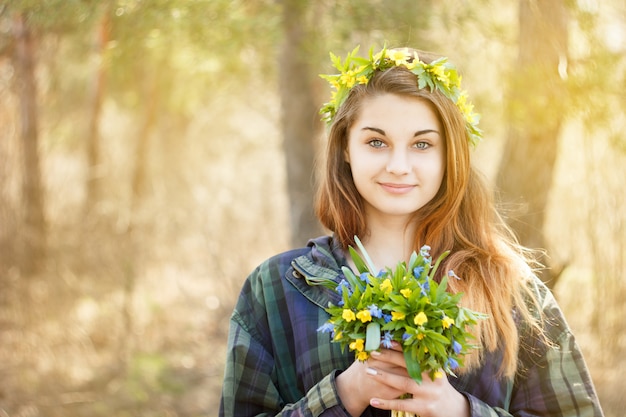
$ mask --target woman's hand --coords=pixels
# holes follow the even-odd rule
[[[385,378],[372,378],[372,373],[379,372],[389,375],[401,375],[408,376],[404,359],[401,349],[398,344],[397,350],[382,349],[388,353],[378,355],[379,352],[374,352],[366,362],[354,361],[351,366],[340,374],[336,380],[338,393],[343,405],[352,416],[360,416],[369,405],[373,397],[389,399],[396,398],[407,392],[388,383]]]
[[[337,377],[337,384],[339,395],[346,410],[353,416],[359,416],[369,404],[376,408],[390,410],[408,411],[423,417],[436,417],[441,416],[470,417],[468,400],[450,385],[446,377],[438,378],[434,381],[425,373],[421,385],[416,383],[408,374],[404,357],[400,345],[394,342],[392,348],[373,352],[366,363],[356,361],[345,371]],[[412,394],[412,398],[398,399],[405,393]]]
[[[469,417],[470,413],[468,400],[449,383],[448,379],[444,376],[437,378],[433,381],[427,373],[422,374],[422,383],[418,384],[408,374],[404,357],[399,344],[394,344],[393,349],[383,349],[379,352],[372,352],[372,357],[376,358],[376,362],[372,361],[367,371],[369,378],[375,380],[382,385],[388,386],[388,390],[398,392],[411,394],[412,398],[401,399],[396,396],[391,398],[383,395],[376,395],[370,399],[370,403],[373,407],[388,410],[409,411],[421,417]],[[394,368],[384,367],[379,368],[375,365],[386,363],[396,365],[396,371],[390,372]]]

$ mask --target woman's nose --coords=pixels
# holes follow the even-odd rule
[[[410,172],[410,164],[408,152],[402,149],[393,149],[389,154],[389,156],[386,167],[386,171],[393,174],[397,175],[401,175],[406,174]]]

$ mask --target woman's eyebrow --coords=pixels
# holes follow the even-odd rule
[[[420,136],[429,133],[434,133],[439,134],[439,132],[438,130],[430,129],[424,129],[426,130],[422,130],[415,132],[414,137]]]
[[[415,131],[414,137],[420,136],[429,133],[434,133],[439,134],[439,131],[434,129],[423,129],[425,130],[420,130],[416,132]],[[386,134],[384,130],[379,128],[367,126],[366,126],[361,129],[362,130],[368,130],[376,132],[380,134],[381,135],[386,136]]]
[[[374,127],[370,127],[366,126],[367,127],[364,127],[360,130],[370,130],[378,133],[381,135],[386,136],[386,135],[385,131],[379,128]]]

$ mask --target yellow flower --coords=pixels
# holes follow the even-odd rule
[[[412,70],[421,62],[417,53],[415,51],[412,56],[408,57],[407,58],[407,62],[405,63],[406,67],[410,70]],[[410,58],[412,58],[412,62],[408,62],[409,57]]]
[[[358,318],[362,323],[366,323],[367,322],[372,321],[372,318],[369,310],[361,310],[356,314],[356,318]]]
[[[354,321],[356,318],[355,314],[352,310],[346,309],[344,309],[342,314],[342,318],[348,322]]]
[[[365,351],[360,351],[362,352],[357,353],[356,358],[357,360],[362,361],[366,361],[369,357],[369,353]]]
[[[340,340],[342,337],[343,336],[341,331],[339,331],[335,334],[334,339],[335,341]]]
[[[390,279],[386,278],[380,285],[380,290],[386,293],[390,293],[393,288],[392,284]]]
[[[407,62],[407,56],[408,54],[406,49],[402,50],[397,50],[387,51],[387,54],[388,58],[395,62],[396,67],[397,66],[404,65],[406,66]]]
[[[351,70],[346,72],[343,72],[340,78],[341,83],[345,85],[346,87],[350,89],[351,88],[355,85],[356,81],[356,76],[355,71]]]
[[[412,293],[412,290],[408,288],[407,288],[400,290],[400,292],[404,297],[408,299]]]
[[[417,339],[419,340],[423,340],[425,336],[423,335],[425,334],[420,333],[417,335]]]
[[[364,347],[364,340],[362,339],[356,339],[356,340],[350,343],[349,346],[350,350],[355,350],[359,352],[363,351]]]
[[[454,324],[454,320],[447,316],[443,316],[445,317],[442,320],[442,324],[444,329],[448,329],[449,328]]]
[[[339,91],[344,100],[348,90],[352,89],[356,84],[367,85],[373,72],[379,69],[383,71],[395,66],[403,66],[419,76],[418,85],[421,89],[427,86],[440,90],[446,97],[454,99],[461,89],[461,78],[456,69],[443,58],[433,63],[428,64],[422,61],[417,53],[406,48],[389,50],[384,49],[374,54],[371,49],[369,60],[357,59],[355,56],[357,49],[348,55],[342,63],[340,58],[331,53],[331,59],[334,65],[340,72],[339,74],[323,74],[322,78],[328,81],[335,90]],[[477,126],[481,116],[474,112],[472,107],[463,108],[464,104],[460,101],[459,108],[467,123],[466,127],[469,134],[470,142],[474,145],[481,139],[482,134]],[[329,103],[325,103],[321,113],[327,124],[331,123],[341,103],[332,99]]]
[[[450,82],[449,78],[445,72],[445,68],[441,65],[434,65],[436,66],[432,66],[427,70],[431,73],[447,87],[449,87]]]
[[[438,379],[443,377],[445,375],[440,371],[435,371],[433,375],[434,379]]]
[[[414,319],[414,323],[419,326],[421,326],[425,324],[428,320],[428,319],[425,313],[423,312],[419,312],[415,317]]]
[[[463,91],[457,100],[456,104],[459,109],[464,116],[465,120],[473,125],[475,122],[475,116],[473,112],[474,108],[473,104],[468,101],[467,91]]]
[[[392,321],[399,321],[405,319],[406,316],[405,313],[392,311],[391,313],[392,317]]]
[[[462,91],[457,100],[456,104],[464,113],[470,111],[471,111],[473,106],[468,102],[468,95],[466,91]]]

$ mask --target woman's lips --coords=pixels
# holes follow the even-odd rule
[[[408,184],[386,183],[379,183],[382,188],[386,191],[393,194],[404,194],[408,193],[413,190],[416,186],[416,185],[412,184]]]

